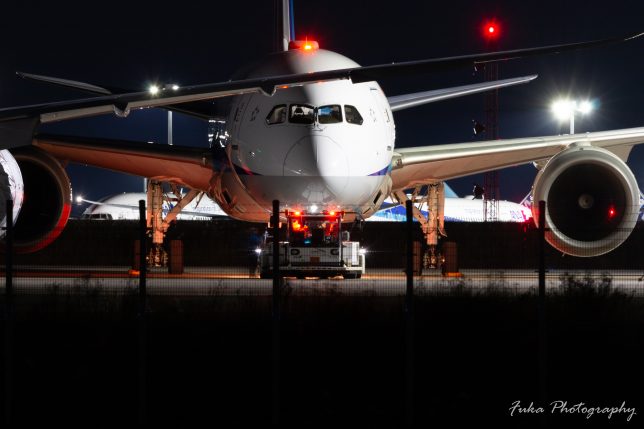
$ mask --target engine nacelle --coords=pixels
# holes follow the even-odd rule
[[[11,154],[5,150],[1,151],[2,172],[0,172],[0,191],[2,187],[3,171],[7,177],[14,202],[14,248],[17,253],[31,253],[46,247],[58,237],[64,228],[70,215],[71,209],[71,187],[69,179],[64,169],[58,161],[46,152],[34,147],[26,147],[11,150]],[[0,192],[3,199],[0,209],[3,224],[6,223],[5,206],[6,192]]]
[[[636,179],[630,169],[619,157],[604,149],[584,144],[575,144],[551,158],[542,170],[538,173],[533,186],[533,217],[538,224],[538,201],[546,201],[546,239],[553,247],[568,255],[588,257],[601,255],[615,249],[627,239],[635,226],[639,213],[639,190]]]

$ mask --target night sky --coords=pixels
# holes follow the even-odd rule
[[[42,2],[27,1],[3,6],[0,34],[4,52],[0,65],[0,107],[84,97],[82,92],[21,80],[14,75],[16,70],[84,81],[100,85],[138,89],[152,82],[194,84],[228,80],[236,69],[271,52],[273,32],[273,0],[235,2],[178,2],[171,8],[156,2]],[[444,1],[339,1],[311,2],[295,0],[296,36],[318,40],[321,47],[344,54],[363,65],[475,53],[486,50],[481,28],[485,18],[495,18],[500,26],[500,49],[510,49],[598,39],[644,30],[644,1]],[[599,107],[590,117],[576,120],[577,132],[644,126],[644,109],[640,107],[644,98],[644,39],[617,46],[501,63],[500,78],[537,74],[541,76],[531,84],[500,91],[499,133],[501,138],[559,134],[567,131],[567,124],[559,125],[548,111],[551,100],[561,94],[593,99]],[[423,106],[395,113],[398,147],[474,141],[471,130],[471,119],[485,120],[483,94]],[[99,117],[43,126],[41,131],[166,143],[166,113],[160,109],[133,112],[127,119]],[[119,192],[142,190],[142,179],[81,166],[68,166],[74,192],[92,199]],[[387,96],[479,82],[483,77],[469,69],[380,82]],[[536,172],[532,165],[502,170],[500,194],[503,199],[519,201],[528,193]],[[175,145],[207,146],[207,127],[202,121],[174,114]],[[634,149],[629,164],[644,189],[644,149]],[[482,175],[450,181],[458,194],[470,194],[473,182],[483,183]]]

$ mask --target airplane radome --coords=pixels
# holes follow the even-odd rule
[[[215,201],[228,216],[247,221],[268,222],[274,200],[279,200],[283,209],[309,212],[342,211],[342,221],[366,220],[375,214],[387,197],[404,204],[408,189],[483,172],[538,161],[539,172],[533,186],[534,201],[546,201],[547,242],[564,253],[580,256],[598,256],[619,246],[633,229],[639,214],[639,191],[635,178],[625,162],[633,146],[644,142],[644,127],[581,134],[522,138],[399,148],[395,147],[395,112],[427,103],[525,83],[535,79],[534,75],[441,89],[386,96],[377,83],[382,78],[392,79],[462,68],[486,62],[555,53],[639,39],[640,34],[578,43],[396,63],[362,66],[339,54],[319,48],[316,42],[297,40],[287,12],[278,35],[280,49],[224,82],[119,92],[90,84],[53,77],[21,74],[24,78],[81,89],[95,96],[74,100],[0,109],[0,146],[5,180],[0,182],[4,198],[11,195],[16,205],[15,243],[18,251],[33,252],[52,242],[65,226],[71,209],[71,185],[62,165],[70,161],[141,176],[189,190],[185,198],[193,199],[203,192]],[[126,118],[131,110],[152,107],[169,109],[222,124],[209,149],[45,134],[39,133],[40,124],[105,114]],[[213,105],[228,106],[227,114],[219,117]],[[163,239],[163,231],[154,231],[155,246]],[[281,2],[281,9],[288,9],[288,0]],[[532,217],[539,218],[535,204]]]

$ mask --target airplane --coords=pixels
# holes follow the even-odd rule
[[[75,200],[77,204],[87,203],[90,204],[81,215],[81,219],[92,220],[139,220],[139,201],[147,198],[146,193],[123,193],[105,197],[95,201],[86,199],[81,196],[77,196]],[[204,195],[202,198],[193,200],[185,207],[181,211],[177,216],[177,220],[200,221],[209,220],[215,218],[228,218],[227,214],[211,199]],[[167,198],[164,198],[162,209],[165,214],[169,213],[179,199],[173,194],[167,194]]]
[[[82,212],[81,219],[94,220],[139,220],[139,209],[138,202],[147,198],[146,193],[122,193],[103,198],[97,201],[88,200],[80,196],[76,196],[76,203],[87,203],[91,204]],[[460,197],[445,183],[444,220],[448,222],[485,222],[484,207],[484,201],[473,196]],[[199,200],[194,200],[178,214],[177,220],[197,220],[202,221],[214,218],[227,218],[226,213],[210,198],[204,196]],[[532,216],[531,210],[519,204],[504,200],[499,202],[499,212],[498,221],[503,222],[528,222]],[[405,208],[387,198],[377,213],[365,220],[375,222],[406,222]],[[173,194],[169,194],[163,205],[163,211],[167,213],[173,208],[173,202],[178,200]],[[421,212],[427,217],[427,203],[420,207]]]
[[[191,189],[174,214],[202,192],[213,198],[227,215],[245,221],[268,222],[275,199],[287,210],[342,210],[347,222],[373,217],[388,196],[403,204],[408,198],[404,190],[464,176],[532,162],[539,170],[533,186],[533,198],[546,201],[546,240],[559,251],[576,256],[598,256],[619,246],[633,229],[639,213],[637,181],[625,162],[633,146],[644,142],[644,127],[579,134],[395,148],[394,112],[442,100],[522,84],[535,79],[536,75],[386,97],[377,81],[483,65],[490,62],[603,46],[638,39],[642,33],[607,39],[514,50],[366,66],[362,66],[340,54],[320,48],[316,41],[295,39],[291,1],[278,2],[281,29],[278,33],[279,50],[243,69],[229,81],[185,86],[155,86],[143,91],[120,90],[56,77],[22,74],[23,78],[79,89],[95,95],[88,98],[0,109],[0,147],[9,184],[2,192],[13,197],[18,214],[15,232],[16,251],[36,251],[56,239],[70,215],[71,187],[62,165],[74,162],[150,178],[149,198],[158,202],[161,181]],[[132,110],[154,107],[168,109],[219,123],[210,149],[160,145],[39,133],[40,124],[106,114],[127,117]],[[155,247],[162,246],[163,226],[153,227]],[[227,112],[224,119],[216,113],[223,105]],[[538,204],[532,209],[533,219],[539,219]],[[19,165],[19,176],[12,161]]]
[[[445,193],[443,218],[445,222],[486,222],[485,205],[484,199],[478,199],[473,196],[459,197],[450,190]],[[532,213],[531,209],[520,204],[505,200],[500,200],[498,203],[497,222],[515,222],[522,223],[529,222],[532,218]],[[406,222],[406,210],[404,206],[395,203],[390,199],[386,199],[380,209],[366,221],[383,222]],[[423,216],[427,217],[429,208],[427,203],[423,202],[418,209]]]

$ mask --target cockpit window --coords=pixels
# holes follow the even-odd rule
[[[287,109],[286,105],[276,105],[271,111],[266,118],[266,123],[269,125],[281,123],[285,122]]]
[[[301,104],[291,104],[290,107],[289,122],[299,124],[313,124],[315,121],[315,109],[313,106]]]
[[[325,124],[338,123],[342,122],[342,114],[340,105],[329,105],[325,106],[317,107],[317,119],[320,124]]]
[[[346,105],[345,106],[345,111],[346,121],[349,123],[353,124],[362,125],[363,121],[362,117],[358,111],[354,106]]]

